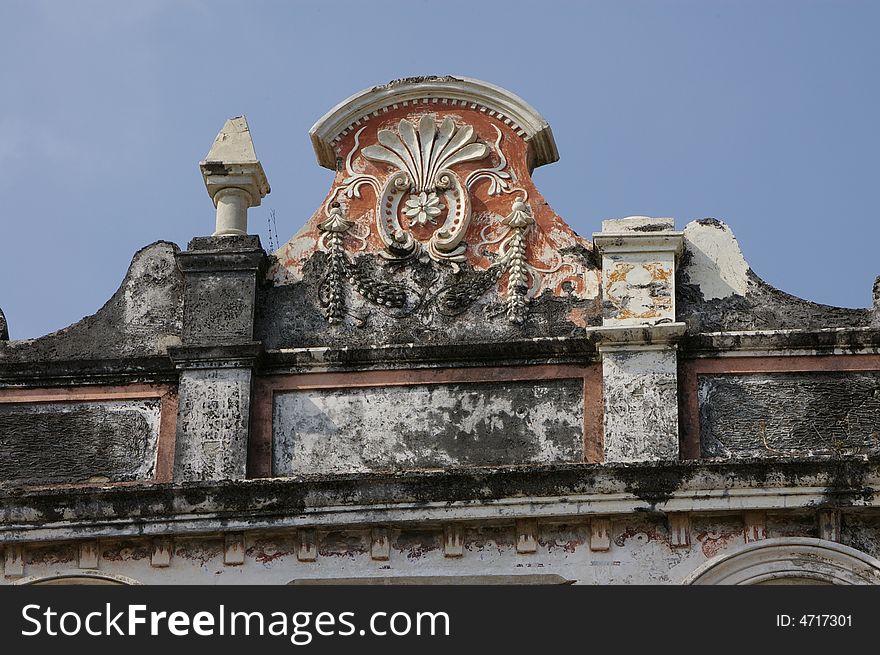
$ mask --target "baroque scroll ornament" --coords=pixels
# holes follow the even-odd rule
[[[457,126],[451,117],[445,117],[438,128],[434,114],[423,115],[417,125],[406,119],[399,121],[396,131],[385,129],[377,131],[378,144],[367,146],[360,151],[366,159],[390,166],[393,171],[383,182],[374,176],[355,172],[351,165],[352,158],[359,147],[359,139],[364,127],[355,135],[355,144],[346,160],[347,177],[341,188],[350,197],[360,197],[360,187],[366,184],[373,188],[377,196],[376,221],[378,233],[385,247],[385,256],[392,259],[405,259],[426,253],[436,261],[464,262],[466,246],[462,241],[471,221],[470,187],[479,180],[488,178],[490,196],[510,188],[510,174],[505,171],[507,163],[500,149],[501,132],[495,127],[498,137],[495,146],[499,162],[496,166],[473,171],[465,180],[452,168],[461,163],[484,159],[493,151],[491,146],[478,140],[474,128],[469,125]],[[438,226],[424,246],[409,230],[430,224]],[[444,211],[445,219],[438,225]]]
[[[494,147],[498,162],[493,166],[472,171],[463,181],[453,167],[465,162],[482,160],[494,151],[491,145],[478,141],[473,126],[457,126],[451,117],[446,117],[438,127],[433,114],[425,114],[416,126],[406,118],[398,122],[397,131],[378,130],[378,144],[365,147],[360,151],[366,159],[391,166],[392,171],[385,180],[353,170],[352,159],[360,148],[359,139],[366,126],[354,135],[354,144],[345,161],[346,177],[331,195],[324,208],[327,219],[318,226],[321,231],[320,247],[328,256],[321,292],[325,315],[330,323],[340,323],[347,311],[344,305],[346,283],[365,299],[376,306],[403,311],[409,294],[405,286],[383,282],[361,272],[346,255],[342,237],[351,236],[363,242],[362,251],[366,246],[366,237],[354,232],[355,222],[345,217],[338,201],[339,194],[360,198],[361,186],[371,186],[376,196],[376,228],[385,248],[381,254],[387,259],[400,261],[418,257],[451,264],[455,273],[460,271],[458,263],[465,261],[466,244],[462,242],[471,220],[470,190],[479,181],[488,181],[487,194],[519,194],[513,202],[510,214],[496,225],[488,225],[481,233],[477,249],[498,243],[497,257],[491,266],[471,281],[454,284],[436,293],[441,313],[455,315],[464,310],[507,273],[507,282],[503,294],[508,320],[518,325],[524,322],[529,301],[541,288],[541,274],[556,272],[564,263],[547,270],[530,265],[527,258],[527,234],[536,227],[526,190],[513,184],[501,146],[502,131],[494,125],[497,136]],[[436,226],[426,245],[414,237],[410,229]],[[488,239],[485,233],[498,225],[502,233]],[[431,305],[424,296],[410,311]]]

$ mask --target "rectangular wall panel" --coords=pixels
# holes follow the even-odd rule
[[[742,375],[701,375],[698,386],[701,453],[705,457],[801,456],[814,454],[863,453],[874,451],[880,447],[880,372],[839,372],[817,371],[798,373],[766,373]]]
[[[68,402],[0,403],[0,483],[37,485],[41,484],[144,480],[154,478],[160,423],[160,398],[139,400],[120,400]]]
[[[447,467],[584,461],[584,434],[583,379],[557,379],[509,382],[472,382],[364,387],[341,389],[309,389],[275,392],[272,411],[273,469],[275,475],[352,472],[390,469],[418,469]]]

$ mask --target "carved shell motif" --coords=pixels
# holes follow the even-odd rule
[[[377,207],[377,221],[380,234],[392,256],[403,258],[417,254],[422,247],[401,224],[401,202],[406,201],[403,213],[409,222],[408,228],[432,222],[446,208],[446,219],[430,237],[427,248],[431,258],[463,261],[465,246],[460,243],[467,229],[471,216],[470,201],[466,187],[451,167],[464,162],[482,159],[490,153],[490,146],[476,140],[475,130],[469,124],[457,128],[451,117],[445,117],[438,130],[434,115],[426,114],[419,120],[418,129],[407,119],[400,120],[397,133],[386,128],[378,132],[378,144],[365,147],[362,152],[367,159],[389,165],[398,170],[387,178],[378,196]]]

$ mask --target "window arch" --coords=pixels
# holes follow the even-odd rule
[[[704,563],[683,580],[683,584],[706,585],[812,584],[856,585],[861,584],[880,584],[880,560],[858,550],[838,543],[814,538],[796,537],[763,540],[751,543],[734,552],[722,555]]]
[[[27,577],[19,580],[14,584],[39,586],[52,585],[140,585],[140,581],[124,576],[115,574],[79,570],[70,572],[61,572],[51,575]]]

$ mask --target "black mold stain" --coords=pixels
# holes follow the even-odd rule
[[[618,470],[618,476],[625,484],[625,490],[647,503],[653,509],[669,500],[676,490],[680,488],[683,481],[689,477],[688,472],[682,469],[661,467],[629,467]]]
[[[702,401],[700,411],[702,455],[709,457],[776,456],[854,454],[866,454],[880,450],[880,374],[868,372],[830,372],[776,373],[770,375],[702,376],[700,380]]]
[[[697,283],[691,281],[688,268],[693,256],[686,247],[677,275],[676,302],[678,320],[686,322],[689,333],[749,330],[817,330],[825,328],[870,327],[876,323],[873,311],[868,309],[854,309],[829,306],[801,299],[772,287],[749,269],[748,274],[749,286],[747,295],[732,295],[725,298],[704,299]]]
[[[283,474],[312,470],[326,470],[321,462],[324,448],[332,450],[343,444],[356,452],[344,464],[349,467],[365,467],[371,470],[444,468],[448,466],[476,466],[531,463],[545,458],[543,441],[551,442],[556,452],[555,461],[578,462],[583,460],[582,380],[551,380],[515,382],[467,383],[381,388],[354,394],[348,390],[329,390],[320,393],[324,400],[333,399],[330,406],[343,408],[328,414],[323,403],[315,404],[310,397],[293,396],[284,407],[273,449],[277,453],[304,453],[295,460],[287,458],[276,461],[276,472]],[[321,452],[309,451],[299,445],[304,435],[323,434]],[[367,447],[373,434],[394,434],[393,444],[387,448]]]
[[[447,471],[313,476],[240,482],[145,485],[90,489],[82,488],[0,491],[0,524],[43,524],[50,521],[89,521],[125,518],[135,523],[178,515],[243,520],[254,526],[273,519],[303,515],[304,509],[359,504],[463,502],[485,502],[503,498],[556,496],[560,498],[587,493],[616,493],[628,491],[644,501],[649,510],[659,509],[679,489],[692,488],[700,476],[713,488],[736,487],[810,486],[827,479],[827,504],[844,504],[873,498],[874,490],[866,481],[879,473],[880,457],[859,457],[719,462],[658,463],[647,465],[566,465],[451,469]]]
[[[31,485],[84,482],[92,478],[104,478],[109,481],[127,481],[136,479],[143,463],[153,459],[156,438],[142,413],[132,409],[121,411],[109,410],[98,404],[90,404],[81,408],[63,412],[50,405],[35,410],[20,406],[0,406],[0,447],[5,455],[0,461],[0,481],[8,484]],[[153,475],[150,471],[140,475],[142,479]],[[158,401],[151,401],[146,404],[158,405]]]
[[[568,316],[572,309],[582,310],[584,318],[591,325],[601,325],[600,299],[581,300],[572,296],[556,297],[547,289],[529,302],[525,324],[519,325],[509,323],[496,274],[476,271],[465,263],[457,275],[450,266],[430,262],[385,263],[370,255],[355,256],[352,265],[361,278],[404,290],[405,302],[402,308],[391,308],[378,305],[358,292],[356,284],[346,283],[344,291],[347,318],[339,324],[329,325],[320,301],[326,272],[326,254],[316,251],[303,265],[303,280],[289,285],[267,285],[260,289],[256,310],[255,335],[270,349],[301,347],[331,347],[364,348],[386,344],[450,345],[477,343],[495,343],[544,337],[577,336],[583,328],[571,322]],[[563,254],[581,259],[588,268],[595,269],[594,255],[585,249],[565,248]]]

